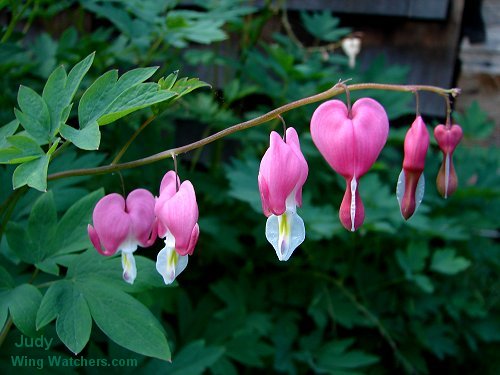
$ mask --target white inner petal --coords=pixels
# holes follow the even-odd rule
[[[297,188],[296,186],[287,198],[285,203],[286,205],[286,211],[295,213],[296,211],[296,209],[297,203],[295,199]]]
[[[355,230],[355,225],[356,205],[356,197],[357,181],[355,176],[354,176],[350,183],[351,197],[350,211],[351,225],[351,231],[354,232]]]
[[[267,219],[266,226],[266,238],[272,245],[280,261],[287,261],[295,250],[305,239],[305,229],[304,222],[296,212],[287,210],[283,215],[272,215]]]
[[[425,190],[425,181],[424,174],[422,173],[418,181],[415,194],[415,213],[423,199],[424,194]]]
[[[168,285],[172,283],[179,274],[187,267],[188,261],[188,255],[182,256],[177,253],[174,248],[169,246],[166,246],[158,253],[156,265],[156,268],[163,278],[164,282]]]
[[[446,199],[447,197],[449,186],[450,166],[450,154],[446,154],[445,161],[445,191],[444,198]]]
[[[399,175],[396,188],[396,196],[399,204],[400,210],[401,212],[401,205],[405,190],[405,174],[403,169]]]
[[[122,250],[121,260],[122,264],[123,272],[123,278],[127,283],[132,284],[133,284],[136,278],[137,274],[135,259],[133,255],[133,252],[127,252]]]

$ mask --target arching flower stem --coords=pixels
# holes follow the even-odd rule
[[[239,123],[200,140],[186,145],[163,151],[159,153],[140,159],[123,163],[110,164],[105,166],[71,170],[50,174],[47,179],[52,180],[76,176],[104,174],[151,164],[169,158],[173,154],[177,155],[185,153],[206,145],[231,134],[265,123],[276,118],[287,111],[334,97],[344,92],[344,81],[337,84],[325,91],[284,105],[253,119]],[[432,92],[439,95],[451,95],[455,97],[460,94],[460,88],[445,89],[437,86],[421,85],[404,85],[372,83],[362,83],[358,84],[346,85],[350,91],[365,90],[382,90],[414,93],[416,91],[423,91]]]

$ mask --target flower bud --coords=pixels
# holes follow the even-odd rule
[[[404,143],[404,152],[403,169],[399,175],[396,192],[397,197],[402,215],[406,220],[412,216],[420,204],[424,195],[425,185],[425,181],[423,173],[426,155],[429,144],[429,134],[421,116],[417,116],[406,135]]]
[[[461,140],[463,135],[461,127],[455,124],[449,127],[441,124],[434,129],[434,135],[439,147],[443,154],[443,159],[436,181],[438,191],[445,199],[449,196],[453,194],[457,187],[458,181],[454,167],[452,158],[454,150]]]

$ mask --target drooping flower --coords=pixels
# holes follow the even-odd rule
[[[348,38],[344,38],[341,42],[341,46],[344,52],[348,57],[349,61],[349,66],[350,68],[354,68],[356,64],[356,57],[359,53],[361,49],[361,39],[358,37],[346,37]]]
[[[156,269],[162,276],[166,284],[172,283],[177,276],[186,268],[188,261],[188,255],[192,255],[199,236],[199,227],[197,223],[199,213],[194,188],[190,181],[186,180],[179,186],[179,179],[174,171],[168,171],[163,178],[160,187],[160,194],[156,202],[154,210],[158,220],[158,236],[164,238],[165,242],[165,246],[159,253],[157,257]]]
[[[302,205],[302,188],[307,178],[308,172],[308,165],[301,151],[298,135],[295,129],[290,127],[285,132],[285,142],[274,130],[270,135],[270,146],[266,151],[261,161],[258,178],[258,182],[263,211],[268,218],[266,224],[266,238],[273,246],[280,261],[285,261],[289,259],[293,252],[305,239],[305,231],[304,222],[296,212],[296,207]]]
[[[461,140],[463,135],[462,128],[458,125],[454,124],[450,126],[446,126],[441,124],[435,127],[434,131],[434,135],[439,147],[443,154],[443,159],[436,181],[438,191],[445,199],[449,196],[453,194],[457,187],[458,181],[454,166],[452,157],[455,149]]]
[[[121,252],[123,272],[123,279],[132,285],[137,275],[135,260],[133,254],[138,246],[145,247],[151,246],[156,238],[156,229],[154,211],[155,200],[152,194],[144,189],[136,189],[129,194],[126,200],[120,195],[115,193],[107,195],[98,202],[93,212],[93,226],[88,224],[88,233],[92,243],[99,253],[108,256],[114,255],[117,251]]]
[[[377,159],[387,140],[389,129],[389,123],[387,115],[381,104],[370,98],[363,98],[356,101],[350,112],[342,100],[330,100],[320,105],[315,111],[311,120],[311,136],[316,146],[329,165],[346,180],[346,189],[339,212],[340,221],[347,230],[354,231],[361,226],[364,220],[364,207],[359,192],[359,180],[371,167]]]
[[[425,180],[423,172],[425,164],[425,159],[429,144],[429,134],[421,116],[417,116],[407,133],[405,137],[404,146],[404,153],[403,168],[399,176],[396,191],[397,198],[399,203],[402,216],[407,220],[412,216],[420,204],[423,198],[425,187]]]

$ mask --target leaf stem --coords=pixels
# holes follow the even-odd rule
[[[253,119],[239,123],[193,143],[163,151],[159,153],[137,160],[118,164],[114,161],[110,165],[93,168],[78,169],[54,173],[48,176],[48,180],[54,180],[69,177],[110,173],[125,169],[133,168],[146,165],[169,158],[173,154],[177,155],[185,153],[206,145],[226,136],[264,123],[276,118],[283,113],[299,107],[331,98],[344,92],[343,82],[340,82],[329,89],[318,94],[291,102]],[[446,89],[437,86],[421,85],[404,85],[372,83],[363,83],[359,84],[346,85],[350,91],[367,90],[379,90],[396,91],[413,93],[416,91],[426,91],[435,93],[439,95],[445,95],[450,94],[454,97],[460,93],[460,89],[456,88]],[[120,153],[115,159],[119,160]]]
[[[144,121],[141,125],[134,133],[118,153],[111,163],[111,165],[116,165],[121,158],[135,139],[146,127],[148,125],[155,119],[156,119],[156,115],[151,115],[149,118]]]
[[[32,0],[28,0],[17,14],[14,14],[14,10],[12,10],[12,18],[4,34],[0,40],[0,43],[4,43],[7,42],[13,31],[18,21],[30,5]]]

